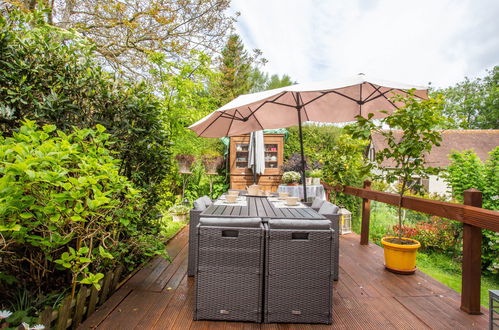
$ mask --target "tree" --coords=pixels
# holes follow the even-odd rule
[[[43,2],[48,8],[47,15],[49,23],[66,29],[75,29],[94,43],[98,52],[106,65],[119,72],[123,72],[135,78],[136,73],[146,74],[148,65],[147,56],[153,52],[163,52],[171,59],[188,57],[191,50],[202,50],[212,54],[218,51],[222,46],[228,31],[232,29],[234,18],[227,15],[227,10],[230,4],[230,0],[186,0],[180,1],[146,0],[131,1],[113,0],[102,1],[96,0],[44,0]],[[32,0],[10,1],[11,3],[22,4],[27,8],[35,10],[37,2]]]
[[[402,234],[402,197],[408,190],[418,188],[414,186],[409,186],[415,177],[427,178],[429,174],[434,174],[437,170],[426,165],[425,158],[434,145],[439,146],[441,139],[441,131],[434,129],[444,122],[445,118],[441,115],[442,109],[442,99],[418,100],[413,95],[405,96],[398,95],[392,99],[396,102],[401,102],[405,105],[398,109],[392,114],[378,121],[372,120],[373,114],[369,114],[367,119],[358,115],[356,125],[347,127],[347,131],[357,138],[368,139],[372,132],[376,132],[384,137],[388,147],[377,152],[375,158],[384,179],[390,183],[399,182],[398,188],[399,200],[398,211],[399,233],[399,240]],[[386,160],[392,160],[395,164],[394,168],[386,169],[380,165]],[[392,129],[402,129],[402,136],[398,137]],[[382,128],[387,126],[392,128],[388,130]]]
[[[282,87],[289,86],[295,84],[297,83],[293,81],[292,81],[291,77],[285,74],[280,77],[276,74],[275,74],[270,77],[270,78],[266,86],[267,91],[268,90]]]
[[[256,58],[250,56],[245,49],[241,39],[237,34],[232,34],[228,39],[221,56],[219,68],[220,74],[220,78],[216,87],[215,93],[217,94],[219,106],[227,103],[236,97],[242,94],[248,93],[252,87],[252,83],[250,79],[252,72],[252,64]]]
[[[437,90],[436,93],[442,93],[445,98],[444,114],[455,122],[455,126],[466,129],[499,129],[499,66],[495,66],[492,70],[487,71],[487,75],[483,78],[479,78],[472,80],[466,77],[465,80],[451,87],[441,90]]]

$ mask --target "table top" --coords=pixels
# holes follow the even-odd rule
[[[308,207],[302,208],[283,207],[279,208],[274,207],[273,203],[265,197],[254,197],[246,196],[247,206],[236,206],[227,204],[219,205],[213,204],[201,213],[200,217],[255,217],[266,218],[289,219],[326,219],[314,210]]]

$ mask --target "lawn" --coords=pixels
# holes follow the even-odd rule
[[[450,288],[460,293],[461,291],[461,261],[446,254],[419,250],[417,257],[417,267],[423,272],[434,278]],[[382,203],[372,202],[370,229],[370,240],[379,245],[380,245],[380,240],[397,222],[396,212],[394,208]],[[488,290],[499,289],[499,276],[482,274],[481,285],[481,304],[488,308],[488,301],[489,297]],[[360,219],[355,219],[353,227],[355,232],[360,233]]]

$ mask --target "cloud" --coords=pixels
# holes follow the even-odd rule
[[[323,1],[272,0],[233,0],[232,10],[242,12],[237,28],[247,47],[261,49],[269,62],[264,70],[272,73],[287,74],[299,82],[306,82],[339,78],[363,72],[386,79],[418,84],[426,84],[431,81],[435,86],[444,87],[462,80],[465,76],[474,77],[483,73],[485,69],[499,64],[499,39],[496,34],[499,29],[499,2],[492,0],[440,1],[422,0],[415,2],[392,0]]]

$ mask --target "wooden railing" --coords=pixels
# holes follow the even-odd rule
[[[401,204],[403,208],[450,219],[459,221],[464,224],[463,233],[462,285],[461,300],[461,309],[470,314],[480,314],[480,294],[481,260],[482,229],[488,229],[499,233],[499,212],[488,210],[482,208],[482,193],[474,188],[464,191],[464,205],[407,196],[402,197]],[[363,188],[347,186],[330,186],[323,183],[327,192],[335,191],[362,198],[362,217],[360,245],[367,245],[369,240],[370,208],[370,201],[372,200],[392,205],[398,206],[401,198],[396,194],[371,190],[371,181],[365,181]]]

